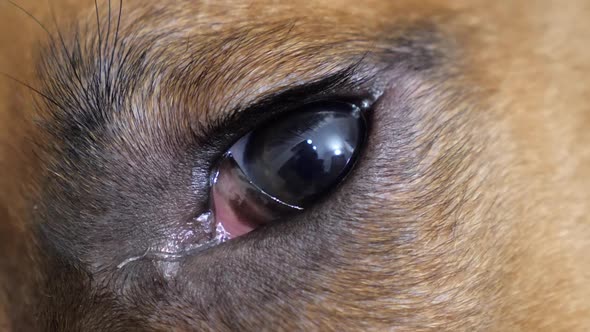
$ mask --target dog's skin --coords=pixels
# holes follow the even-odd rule
[[[0,2],[0,132],[0,327],[4,330],[223,330],[572,331],[590,331],[590,2],[584,0],[558,1],[315,1],[126,1],[108,3],[83,0]],[[368,143],[351,175],[331,195],[302,213],[183,260],[172,277],[147,258],[116,267],[124,258],[140,255],[146,244],[159,240],[206,205],[208,173],[215,159],[266,116],[264,112],[251,116],[253,105],[264,109],[287,108],[315,97],[362,96],[382,92],[372,107]]]

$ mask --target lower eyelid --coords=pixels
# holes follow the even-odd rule
[[[217,175],[211,189],[213,211],[219,224],[223,225],[225,229],[229,232],[231,238],[243,235],[261,225],[302,210],[301,208],[285,204],[265,193],[250,182],[243,173],[229,153],[221,162],[219,166]]]

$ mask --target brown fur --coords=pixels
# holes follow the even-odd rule
[[[13,4],[0,2],[0,70],[38,90],[39,94],[7,77],[0,79],[0,226],[0,327],[7,330],[189,330],[401,330],[584,331],[590,329],[590,112],[587,99],[590,94],[590,4],[586,1],[553,2],[425,1],[290,1],[285,3],[226,1],[124,1],[116,48],[115,31],[119,6],[113,2],[107,43],[108,5],[99,1],[100,36],[93,1],[53,1],[49,4],[21,0],[17,3],[46,26],[49,34]],[[183,261],[177,278],[168,281],[149,261],[139,261],[122,269],[115,268],[120,259],[141,252],[143,243],[159,239],[205,204],[205,184],[194,193],[185,184],[192,167],[205,178],[211,164],[234,140],[273,113],[272,100],[290,90],[279,106],[297,105],[308,98],[307,83],[322,85],[327,76],[332,78],[320,94],[331,96],[345,93],[362,96],[377,88],[384,92],[373,108],[368,146],[352,175],[327,199],[305,213]],[[81,47],[75,73],[69,63],[71,55],[61,50],[60,32],[69,51]],[[265,111],[253,120],[247,116],[255,108]]]

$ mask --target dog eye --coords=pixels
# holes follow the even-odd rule
[[[357,157],[366,134],[366,124],[361,109],[354,104],[342,102],[316,102],[302,107],[247,134],[235,143],[223,157],[215,172],[212,187],[213,206],[217,221],[222,223],[231,235],[241,234],[259,225],[279,218],[308,206],[339,183],[351,169]]]
[[[308,105],[304,109],[248,134],[232,147],[230,153],[242,171],[257,188],[284,203],[295,206],[303,207],[332,186],[347,172],[364,134],[364,124],[359,109],[352,104],[338,103]]]

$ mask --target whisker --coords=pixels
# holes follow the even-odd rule
[[[108,11],[107,28],[107,32],[105,40],[105,49],[108,44],[110,38],[111,26],[111,0],[108,0]]]
[[[111,0],[108,0],[108,11],[107,28],[107,32],[105,42],[105,61],[107,58],[108,46],[110,38],[111,30],[111,12],[112,8],[111,4]],[[110,95],[111,83],[109,80],[111,67],[107,64],[105,70],[105,97],[108,99]]]
[[[28,11],[11,0],[6,0],[7,2],[11,4],[25,14],[32,19],[51,37],[52,35],[43,23]]]
[[[102,47],[103,43],[102,38],[102,31],[100,21],[98,4],[97,0],[94,0],[96,17],[97,28],[98,38],[98,64],[99,68],[98,73],[98,77],[94,83],[96,84],[95,88],[96,94],[95,92],[96,102],[96,107],[100,109],[100,102],[101,98],[100,93],[100,87],[102,80],[102,73],[103,75],[102,66]]]
[[[9,79],[26,87],[37,94],[58,107],[63,111],[66,112],[65,108],[60,104],[53,99],[48,96],[37,89],[33,87],[29,84],[12,76],[11,75],[4,72],[0,72],[0,76],[1,75]]]
[[[70,54],[69,49],[68,49],[63,36],[59,28],[56,15],[53,7],[48,1],[48,7],[49,5],[51,15],[54,22],[54,25],[57,32],[62,50],[65,54],[68,60],[70,66],[78,83],[79,83],[81,88],[84,93],[86,98],[90,95],[88,89],[84,85],[82,81],[81,77],[76,68],[75,63],[73,58],[73,54]],[[53,45],[57,45],[52,35],[51,38]]]
[[[119,10],[116,27],[115,32],[115,36],[113,46],[111,51],[111,55],[109,63],[109,75],[111,71],[112,65],[113,67],[114,57],[115,51],[118,45],[118,41],[119,35],[120,26],[122,11],[123,0],[119,0]],[[111,95],[109,99],[113,98],[112,97]],[[109,81],[110,79],[110,75],[109,76]],[[110,89],[109,92],[110,94]]]

